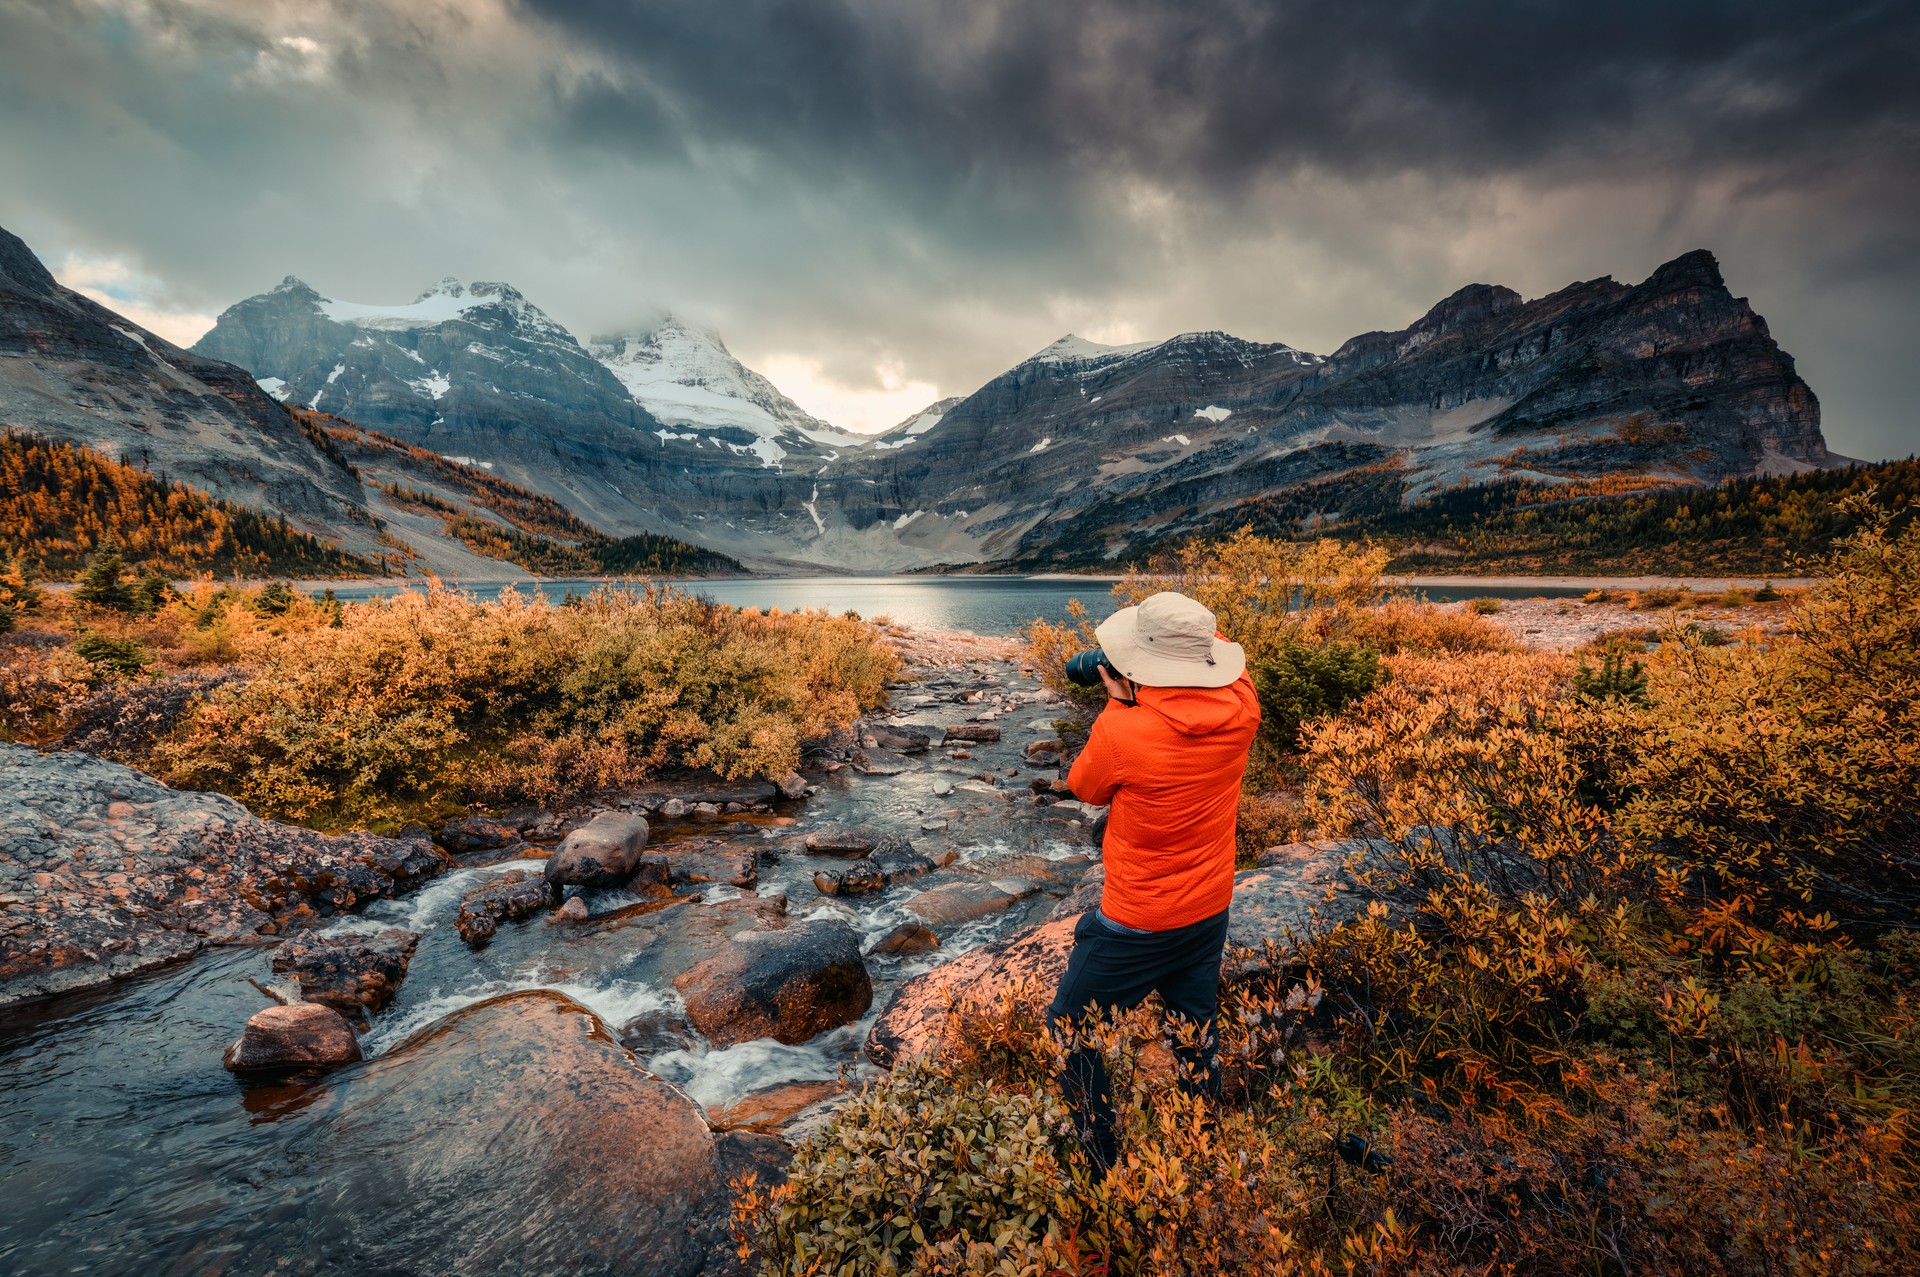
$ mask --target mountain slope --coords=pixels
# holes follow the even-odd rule
[[[1086,563],[1123,556],[1182,531],[1223,524],[1241,502],[1309,483],[1383,464],[1404,471],[1407,500],[1446,487],[1516,476],[1549,484],[1608,475],[1637,476],[1648,483],[1683,484],[1828,466],[1816,400],[1750,307],[1728,291],[1711,254],[1695,251],[1663,266],[1639,286],[1591,280],[1529,303],[1498,285],[1464,287],[1403,331],[1362,334],[1326,358],[1213,333],[1189,334],[1152,347],[1104,348],[1069,337],[996,379],[878,465],[869,505],[849,518],[877,523],[922,510],[902,539],[947,563],[984,559],[1031,565]]]
[[[212,496],[284,517],[297,530],[340,539],[348,551],[365,552],[375,541],[357,479],[343,463],[329,456],[240,368],[184,350],[58,283],[21,240],[0,228],[0,426],[64,443],[90,446],[118,462],[184,482]]]

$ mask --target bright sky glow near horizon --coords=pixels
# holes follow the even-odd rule
[[[1504,283],[1531,297],[1602,274],[1634,282],[1681,251],[1711,248],[1735,293],[1750,298],[1821,399],[1829,445],[1842,454],[1879,458],[1920,451],[1907,370],[1920,326],[1920,7],[1851,0],[1816,7],[1786,0],[1635,0],[1604,6],[1489,0],[1450,6],[1226,0],[1088,0],[1078,5],[920,0],[775,0],[743,7],[661,0],[0,0],[0,224],[27,239],[64,281],[175,341],[192,341],[224,307],[294,273],[336,299],[404,303],[443,276],[510,282],[583,340],[670,310],[719,330],[735,353],[815,414],[852,429],[884,429],[941,396],[965,393],[1067,332],[1114,344],[1213,328],[1326,354],[1360,331],[1400,327],[1467,282]]]

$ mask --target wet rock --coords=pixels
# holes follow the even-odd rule
[[[775,783],[780,796],[788,800],[796,800],[806,797],[809,783],[797,772],[790,772]]]
[[[729,1184],[751,1172],[757,1185],[763,1189],[775,1187],[786,1181],[788,1167],[794,1156],[794,1148],[782,1138],[772,1135],[742,1130],[733,1130],[717,1134],[714,1141],[724,1180]]]
[[[1070,892],[1058,902],[1050,913],[1048,918],[1078,917],[1087,910],[1099,906],[1104,883],[1104,864],[1096,862],[1083,874]]]
[[[638,875],[647,883],[664,884],[666,880],[665,865],[656,859],[649,864],[643,854],[649,834],[649,823],[640,816],[616,812],[603,812],[567,836],[547,861],[542,876],[554,887],[570,886],[602,888],[623,886]]]
[[[683,800],[676,797],[663,800],[657,807],[658,814],[664,818],[675,819],[684,818],[688,810],[688,804]]]
[[[873,776],[891,776],[900,774],[909,769],[910,764],[904,756],[877,749],[862,749],[854,751],[851,761],[854,768],[863,774]]]
[[[962,749],[958,749],[951,752],[948,756],[951,760],[958,761],[970,760],[972,756],[969,751]]]
[[[391,839],[365,833],[331,836],[259,819],[226,796],[171,789],[135,770],[81,753],[43,753],[0,741],[0,891],[14,898],[0,909],[0,1005],[90,987],[185,956],[210,943],[244,943],[284,931],[298,920],[327,916],[408,890],[452,865],[450,856],[424,839]]]
[[[693,818],[701,820],[717,820],[723,813],[723,807],[715,802],[695,802],[690,809],[690,814]]]
[[[434,837],[434,841],[449,852],[460,854],[494,850],[514,845],[521,841],[519,828],[485,816],[474,815],[452,821],[442,827]]]
[[[583,897],[577,895],[569,897],[555,912],[553,920],[576,923],[585,922],[590,918],[590,911]]]
[[[620,1042],[639,1056],[649,1056],[693,1047],[697,1040],[684,1016],[676,1012],[663,1010],[644,1014],[624,1023],[617,1032]]]
[[[933,743],[932,733],[927,728],[905,725],[869,725],[865,736],[871,739],[868,748],[875,747],[904,754],[925,753]]]
[[[1029,752],[1026,756],[1026,762],[1028,766],[1038,768],[1056,768],[1060,766],[1062,759],[1058,752],[1050,751]]]
[[[817,888],[827,895],[855,896],[874,893],[950,864],[957,854],[950,850],[931,856],[920,853],[903,840],[889,839],[888,844],[872,852],[870,856],[840,869],[824,869],[816,873],[814,879]]]
[[[905,956],[930,951],[939,947],[940,942],[937,934],[927,927],[912,923],[902,923],[876,942],[868,952],[870,956]]]
[[[223,1067],[237,1073],[309,1069],[331,1069],[363,1058],[353,1028],[336,1009],[316,1002],[299,1002],[289,1005],[269,1007],[251,1017],[239,1038],[223,1054]]]
[[[697,839],[655,847],[651,855],[665,862],[669,882],[674,885],[695,885],[718,884],[745,887],[757,882],[758,858],[755,848],[749,845],[731,844],[718,839]]]
[[[1079,880],[1093,862],[1087,855],[1075,854],[1056,858],[1033,853],[1011,853],[985,856],[970,862],[962,868],[969,875],[985,879],[1008,882],[1023,881],[1042,889],[1064,889]]]
[[[326,1183],[344,1201],[363,1205],[330,1215],[329,1252],[357,1272],[375,1273],[549,1274],[584,1273],[630,1277],[689,1277],[707,1271],[715,1240],[700,1231],[724,1190],[715,1144],[699,1107],[682,1092],[641,1069],[590,1011],[556,993],[526,991],[479,1004],[450,1015],[430,1033],[339,1080],[315,1110],[327,1112],[326,1125],[299,1160],[300,1184]],[[259,1252],[234,1257],[231,1271],[268,1272],[288,1250],[284,1219],[270,1218],[246,1226],[258,1231]],[[491,1204],[485,1209],[461,1209],[456,1224],[447,1215],[453,1204]],[[290,1181],[295,1173],[266,1165],[260,1172]]]
[[[273,953],[272,971],[294,978],[305,1001],[323,1004],[348,1015],[362,1016],[377,1013],[391,1002],[404,978],[419,938],[417,934],[396,928],[370,935],[304,936],[286,941]]]
[[[842,922],[821,920],[790,925],[782,930],[749,933],[735,938],[726,949],[683,973],[673,983],[683,998],[689,1022],[718,1047],[763,1037],[772,1037],[788,1045],[803,1042],[826,1030],[857,1020],[872,1003],[872,987],[854,930]]]
[[[887,836],[873,830],[838,824],[816,828],[805,837],[804,844],[807,851],[815,855],[847,857],[864,857],[880,846]]]
[[[998,742],[1001,738],[1001,729],[997,724],[987,723],[969,723],[950,726],[946,731],[947,742],[962,741],[978,743],[987,742]]]
[[[758,1089],[729,1104],[710,1110],[708,1114],[709,1125],[716,1131],[741,1130],[770,1134],[780,1131],[808,1109],[837,1099],[845,1094],[845,1086],[836,1080],[786,1082]]]
[[[989,882],[967,880],[946,883],[932,888],[905,902],[904,909],[915,918],[932,927],[950,929],[970,921],[1004,911],[1032,892],[1025,883],[1008,880]]]
[[[953,782],[944,778],[934,780],[931,788],[934,795],[938,797],[943,797],[951,794],[954,790]]]
[[[881,1067],[892,1068],[907,1058],[937,1050],[943,1044],[951,1007],[962,1014],[994,1008],[1004,992],[1026,986],[1035,1004],[1029,1009],[1044,1012],[1064,971],[1077,918],[1064,918],[1047,923],[1000,942],[971,950],[900,986],[874,1024],[865,1044],[866,1055]]]
[[[555,901],[555,888],[542,877],[523,869],[516,869],[468,892],[463,896],[456,924],[459,934],[470,945],[477,945],[492,938],[500,921],[511,921],[551,907]]]

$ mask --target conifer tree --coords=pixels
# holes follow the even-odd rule
[[[42,592],[34,583],[33,576],[23,556],[15,555],[0,570],[0,608],[10,612],[29,612],[35,610],[42,600]]]
[[[131,611],[134,605],[134,593],[123,579],[125,564],[116,547],[110,543],[102,543],[89,560],[74,590],[74,599],[79,602],[119,611]]]
[[[174,590],[171,580],[160,572],[149,570],[142,575],[132,589],[133,610],[142,615],[154,615],[174,596]]]

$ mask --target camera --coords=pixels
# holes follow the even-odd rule
[[[1103,650],[1097,648],[1075,654],[1066,663],[1065,672],[1067,679],[1076,685],[1090,687],[1100,686],[1102,682],[1099,670],[1103,667],[1117,678],[1121,675],[1108,659]]]

